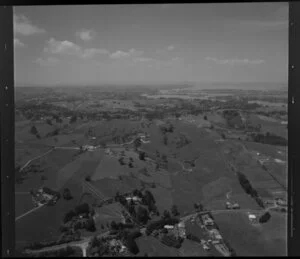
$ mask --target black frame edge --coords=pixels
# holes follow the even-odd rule
[[[289,2],[289,60],[288,83],[288,195],[288,237],[288,256],[299,256],[300,254],[298,247],[300,243],[300,236],[298,224],[299,220],[299,208],[296,202],[297,198],[299,198],[297,186],[299,176],[297,173],[297,164],[299,160],[297,160],[297,148],[299,148],[299,138],[296,137],[300,130],[299,123],[298,124],[299,114],[297,117],[297,111],[300,112],[299,98],[300,88],[299,90],[300,74],[300,57],[299,53],[300,27],[300,2],[293,1],[295,2]]]
[[[0,6],[0,30],[1,34],[0,41],[0,108],[1,125],[0,129],[1,141],[0,155],[1,159],[1,223],[2,253],[2,257],[9,257],[14,256],[15,252],[15,169],[14,154],[15,150],[14,131],[14,58],[13,52],[14,50],[13,35],[13,6]]]

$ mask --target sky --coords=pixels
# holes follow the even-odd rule
[[[217,82],[221,83],[254,82],[287,83],[288,75],[288,4],[284,2],[270,3],[254,3],[178,4],[103,5],[59,6],[22,6],[14,7],[14,40],[15,86],[53,86],[66,85],[70,86],[101,85],[106,83],[119,84],[141,83],[146,84],[192,82]]]

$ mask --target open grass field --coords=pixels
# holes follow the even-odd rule
[[[121,211],[123,210],[122,206],[118,203],[114,203],[106,206],[104,206],[100,208],[95,207],[95,213],[96,211],[94,218],[97,231],[98,232],[104,232],[108,230],[107,224],[109,224],[109,227],[112,221],[114,221],[117,223],[122,222],[122,216]]]
[[[248,119],[252,125],[256,125],[261,124],[261,132],[264,133],[268,132],[271,133],[275,134],[282,137],[287,138],[287,130],[286,125],[281,124],[281,121],[275,121],[271,119],[257,115],[252,114],[250,115],[249,115]]]
[[[223,238],[227,240],[236,252],[238,256],[282,256],[286,255],[286,233],[287,219],[285,214],[275,213],[271,213],[271,218],[268,222],[258,226],[251,225],[248,219],[247,214],[242,212],[234,213],[227,212],[225,213],[213,214],[214,218],[220,229],[220,232]]]
[[[195,177],[191,174],[180,174],[176,175],[172,175],[172,186],[173,190],[172,193],[172,197],[174,202],[177,206],[179,211],[182,215],[186,212],[189,212],[193,210],[193,207],[194,203],[201,202],[203,199],[203,195],[201,191],[201,186]]]
[[[174,203],[174,200],[172,196],[172,192],[170,190],[157,186],[156,188],[150,189],[150,190],[154,197],[156,202],[156,205],[161,215],[165,209],[170,210],[173,204],[177,204],[176,203],[176,202]]]
[[[196,223],[192,223],[189,219],[189,221],[187,221],[185,225],[186,227],[186,234],[191,234],[199,238],[200,239],[205,239],[207,240],[209,236],[208,233],[197,224]]]
[[[44,241],[48,241],[57,240],[61,233],[60,234],[59,228],[62,222],[65,213],[74,208],[78,203],[81,193],[79,190],[78,185],[73,183],[69,183],[68,186],[74,198],[71,200],[67,201],[61,198],[54,206],[45,206],[20,219],[16,223],[16,242],[17,246],[22,245],[28,243]]]
[[[39,165],[42,171],[43,172],[32,174],[28,178],[24,180],[22,184],[16,184],[16,191],[28,191],[33,188],[39,188],[43,184],[48,187],[56,189],[57,179],[61,176],[59,172],[62,168],[72,161],[72,159],[76,151],[70,150],[55,150],[45,156],[38,159],[32,162],[32,165]],[[45,178],[43,182],[41,178],[42,174]],[[68,172],[71,174],[73,171]]]
[[[102,192],[105,196],[110,197],[114,197],[119,190],[120,194],[129,192],[135,189],[139,189],[141,187],[140,183],[141,182],[136,179],[131,177],[122,176],[122,180],[118,180],[107,178],[91,182],[92,185],[97,189]]]
[[[190,240],[186,239],[185,239],[182,244],[181,249],[180,247],[179,252],[180,256],[187,256],[196,257],[194,256],[201,257],[207,257],[208,255],[206,251],[204,250],[200,244]]]
[[[30,194],[20,193],[16,192],[18,193],[15,193],[15,216],[17,217],[29,211],[34,208],[33,201],[32,203],[32,198]]]
[[[155,238],[151,236],[147,237],[140,237],[135,240],[138,246],[140,251],[137,255],[140,256],[144,256],[146,252],[148,256],[178,256],[180,255],[178,251],[178,249],[164,245],[160,241]]]
[[[78,204],[81,199],[82,191],[82,182],[84,178],[87,174],[85,170],[88,164],[90,167],[92,163],[88,159],[89,154],[83,154],[87,156],[85,162],[83,157],[79,168],[73,172],[69,179],[66,178],[64,182],[62,180],[60,183],[60,189],[69,188],[73,197],[73,199],[67,201],[62,198],[53,206],[45,206],[22,218],[16,222],[16,235],[17,245],[24,245],[27,241],[28,243],[41,241],[46,240],[55,240],[60,236],[59,228],[62,222],[65,213],[74,208]]]
[[[276,158],[279,159],[287,161],[287,147],[282,147],[265,144],[258,143],[252,142],[243,142],[243,143],[246,147],[248,150],[252,150],[260,153],[273,158],[276,159]]]

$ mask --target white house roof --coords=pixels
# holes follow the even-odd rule
[[[169,229],[173,229],[175,227],[171,225],[165,225],[164,228]]]
[[[248,215],[249,219],[256,219],[256,215],[250,214]]]

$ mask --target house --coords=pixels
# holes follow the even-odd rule
[[[169,230],[174,229],[174,226],[172,225],[165,225],[164,228]]]
[[[221,240],[222,238],[222,237],[217,229],[213,229],[209,231],[210,235],[214,238],[218,240]]]
[[[135,203],[139,202],[140,203],[142,199],[136,196],[131,197],[130,195],[129,197],[127,197],[125,198],[127,202],[129,202],[133,201]]]
[[[89,151],[94,151],[96,148],[97,147],[89,145],[85,145],[81,148],[84,150]]]
[[[215,248],[224,256],[227,257],[231,256],[231,254],[228,248],[223,244],[215,244]]]
[[[226,209],[232,209],[232,204],[230,202],[226,202]]]
[[[238,203],[234,203],[232,206],[232,209],[240,209],[240,205]]]
[[[283,200],[284,199],[277,198],[276,200],[276,204],[280,206],[287,206],[287,201]]]
[[[214,221],[210,218],[208,214],[204,214],[203,216],[202,214],[202,219],[204,223],[204,225],[208,226],[212,226],[214,223]]]
[[[248,214],[248,217],[251,223],[255,223],[257,220],[257,219],[256,215],[252,214]]]

